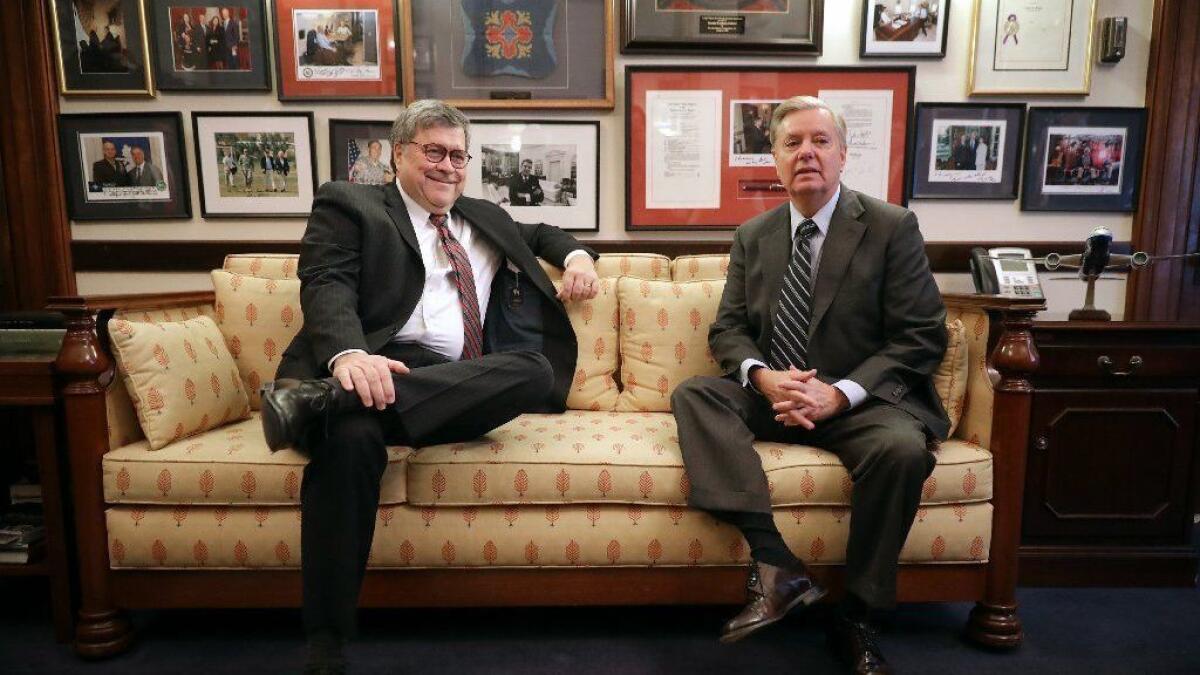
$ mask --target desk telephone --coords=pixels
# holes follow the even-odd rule
[[[1005,247],[988,249],[977,247],[971,250],[970,267],[975,289],[979,293],[1022,298],[1044,298],[1037,274],[1036,265],[1029,249]]]

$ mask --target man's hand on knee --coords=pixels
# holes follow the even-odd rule
[[[346,391],[355,391],[365,407],[374,407],[380,410],[395,402],[395,390],[391,374],[407,374],[410,370],[404,363],[386,358],[380,355],[371,355],[360,352],[350,352],[336,359],[332,373]]]

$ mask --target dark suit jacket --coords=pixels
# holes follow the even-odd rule
[[[512,205],[535,206],[541,204],[544,198],[544,194],[539,179],[531,173],[528,177],[522,176],[519,172],[509,178],[509,198]],[[529,194],[528,198],[522,197],[521,193]]]
[[[303,240],[298,269],[304,324],[283,355],[276,377],[328,377],[327,363],[335,354],[354,347],[375,354],[402,328],[422,296],[425,272],[415,231],[396,183],[377,186],[334,181],[319,187]],[[527,348],[540,350],[554,367],[555,383],[542,410],[562,411],[575,365],[578,346],[566,313],[536,256],[560,267],[568,253],[581,248],[597,256],[567,233],[545,224],[529,225],[514,222],[503,209],[486,201],[461,196],[453,207],[482,236],[494,244],[521,273],[515,276],[500,265],[484,320],[485,353]],[[512,307],[508,301],[514,286],[520,287],[522,302]]]
[[[112,165],[104,158],[93,163],[92,180],[104,186],[128,186],[130,180],[123,162],[116,160]]]
[[[822,249],[813,296],[813,313],[807,350],[809,363],[827,383],[847,378],[861,385],[871,397],[881,398],[915,415],[939,440],[948,434],[948,421],[930,379],[946,349],[945,309],[931,273],[914,213],[851,190],[843,185]],[[725,289],[717,316],[708,333],[712,351],[725,374],[738,372],[743,361],[749,357],[766,363],[780,291],[792,246],[788,203],[743,223],[735,234]]]

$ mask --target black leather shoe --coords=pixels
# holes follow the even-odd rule
[[[354,392],[344,391],[334,378],[309,380],[281,379],[265,384],[261,391],[262,404],[261,408],[263,429],[268,447],[273,451],[297,445],[314,422],[326,420],[328,415],[361,406],[361,401]]]
[[[826,594],[826,590],[813,581],[802,564],[792,568],[783,568],[752,560],[747,587],[747,604],[739,614],[724,625],[720,639],[721,643],[730,643],[741,639],[756,631],[780,620],[794,607],[812,605]]]
[[[308,645],[308,658],[303,671],[304,675],[343,675],[346,671],[346,664],[343,652],[343,644],[342,640],[326,635],[321,635],[310,638]]]
[[[831,650],[837,658],[849,667],[849,672],[859,675],[874,674],[885,675],[893,672],[884,657],[877,643],[876,630],[865,621],[849,619],[836,613],[830,624],[828,634],[828,643]]]

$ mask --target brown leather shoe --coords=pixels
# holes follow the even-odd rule
[[[876,641],[876,631],[865,621],[854,621],[842,616],[833,616],[828,633],[828,644],[836,657],[850,667],[849,672],[859,675],[889,675],[893,672],[884,657]]]
[[[747,604],[742,611],[724,626],[720,638],[721,643],[735,642],[781,619],[796,606],[813,604],[825,595],[826,591],[808,576],[806,568],[802,564],[793,568],[783,568],[752,560],[747,587]]]

